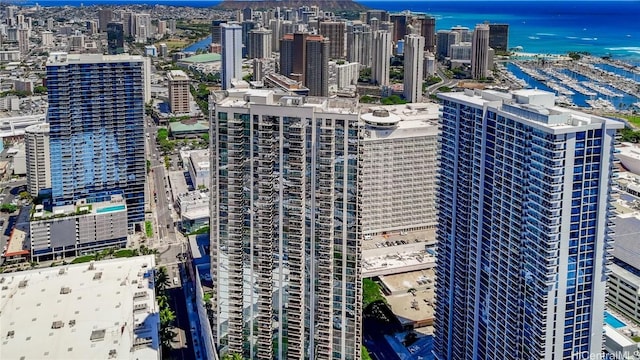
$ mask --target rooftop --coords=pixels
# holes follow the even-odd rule
[[[42,220],[50,218],[57,218],[73,216],[77,216],[91,214],[95,215],[118,211],[122,211],[126,212],[126,202],[122,195],[112,195],[110,199],[112,200],[92,203],[88,203],[84,200],[79,200],[73,205],[54,206],[50,212],[46,210],[43,205],[35,205],[33,213],[31,215],[31,220]]]
[[[188,75],[183,71],[181,70],[170,70],[168,71],[167,72],[167,76],[170,82],[171,81],[176,81],[180,80],[184,81],[188,81],[189,79]]]
[[[181,59],[180,62],[193,63],[205,63],[221,61],[221,57],[222,58],[220,54],[212,53],[204,53],[206,54],[201,54],[192,56],[187,58]]]
[[[367,125],[365,135],[365,139],[375,140],[416,136],[435,135],[439,134],[438,126],[439,110],[438,104],[432,103],[411,103],[411,104],[380,106],[363,107],[360,119]]]
[[[103,63],[132,61],[139,62],[144,61],[143,57],[138,55],[131,55],[126,53],[115,55],[91,54],[70,54],[63,52],[52,52],[47,60],[47,66],[63,65],[69,63],[80,64]]]
[[[155,296],[153,278],[154,256],[143,256],[40,269],[0,275],[2,289],[0,325],[2,339],[1,352],[3,358],[22,359],[86,359],[90,358],[113,359],[159,359],[159,345],[158,333],[159,319]]]
[[[445,99],[469,104],[476,107],[487,106],[503,114],[507,113],[513,118],[517,118],[528,125],[557,133],[573,132],[582,129],[600,129],[602,124],[606,123],[608,128],[615,129],[625,128],[623,122],[589,114],[579,111],[555,106],[555,97],[553,93],[536,89],[527,89],[517,90],[506,93],[493,90],[472,90],[468,89],[463,92],[439,93],[438,97]]]

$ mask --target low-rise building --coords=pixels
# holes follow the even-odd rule
[[[154,289],[155,256],[139,256],[57,267],[44,268],[0,275],[3,296],[0,300],[0,328],[2,332],[1,358],[12,359],[125,359],[154,360],[161,358],[159,334],[160,319]]]
[[[209,225],[210,214],[209,213],[209,191],[193,191],[179,195],[176,202],[176,209],[180,214],[182,227],[182,231],[186,233],[190,233],[204,227]]]
[[[126,203],[122,195],[112,195],[111,200],[107,201],[88,203],[84,200],[77,201],[75,205],[69,205],[53,207],[50,211],[45,210],[44,205],[36,205],[35,210],[31,216],[30,228],[31,248],[31,258],[37,261],[41,259],[80,255],[106,248],[126,246],[128,233],[127,220],[127,208]]]
[[[610,273],[607,282],[609,290],[607,297],[608,305],[614,308],[623,315],[636,322],[640,323],[640,270],[621,262],[609,264]]]
[[[210,164],[209,157],[210,159],[209,149],[203,150],[195,150],[190,152],[188,165],[188,169],[194,188],[198,189],[201,188],[208,188],[210,179]]]

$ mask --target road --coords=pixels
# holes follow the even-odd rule
[[[439,65],[436,65],[436,75],[440,77],[443,81],[440,82],[429,86],[427,87],[425,92],[426,96],[432,95],[432,94],[436,93],[439,88],[444,86],[447,87],[453,87],[458,83],[457,79],[448,79],[442,70]]]
[[[164,245],[176,243],[174,223],[172,216],[172,211],[169,207],[170,201],[170,189],[163,157],[157,145],[157,134],[158,128],[149,116],[148,121],[147,132],[149,136],[147,138],[147,148],[151,163],[150,184],[150,193],[151,208],[155,218],[154,240],[153,247],[159,247]]]
[[[0,182],[0,204],[9,204],[16,198],[17,198],[20,191],[26,190],[26,179],[20,179],[20,180]],[[14,223],[19,211],[17,211],[11,214],[0,212],[0,221],[2,224],[0,227],[0,251],[3,251],[8,242],[9,237],[12,228],[15,224]],[[0,258],[0,264],[4,263],[4,258]]]

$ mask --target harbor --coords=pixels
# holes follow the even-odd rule
[[[497,70],[506,81],[510,82],[512,88],[536,88],[556,93],[559,105],[578,107],[606,112],[621,111],[640,111],[640,69],[631,65],[615,61],[609,61],[596,57],[584,56],[578,60],[573,60],[564,58],[553,60],[513,60],[496,66]]]

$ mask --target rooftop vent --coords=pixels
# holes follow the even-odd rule
[[[69,294],[71,291],[70,287],[62,287],[60,291],[60,294]]]
[[[90,339],[92,341],[100,341],[104,340],[106,330],[102,329],[103,330],[96,330],[92,331]]]
[[[95,270],[95,266],[93,261],[92,261],[89,266],[88,270]]]
[[[109,359],[112,359],[117,358],[117,350],[115,349],[111,349],[109,352]]]
[[[100,280],[102,276],[102,272],[96,272],[98,273],[94,274],[93,280]]]
[[[65,269],[63,268],[61,268],[58,273],[60,275],[66,274],[65,273]]]
[[[54,321],[51,328],[54,329],[59,329],[63,327],[65,323],[59,320],[58,321]]]
[[[27,286],[28,280],[22,280],[21,282],[20,280],[18,287],[21,288],[25,288]]]
[[[7,337],[9,338],[13,338],[15,334],[15,331],[13,330],[11,330],[7,332]]]
[[[75,326],[76,322],[76,321],[77,320],[73,319],[69,321],[69,326],[71,327]]]
[[[377,109],[372,112],[372,115],[375,117],[389,117],[389,113],[388,110],[381,109]]]

